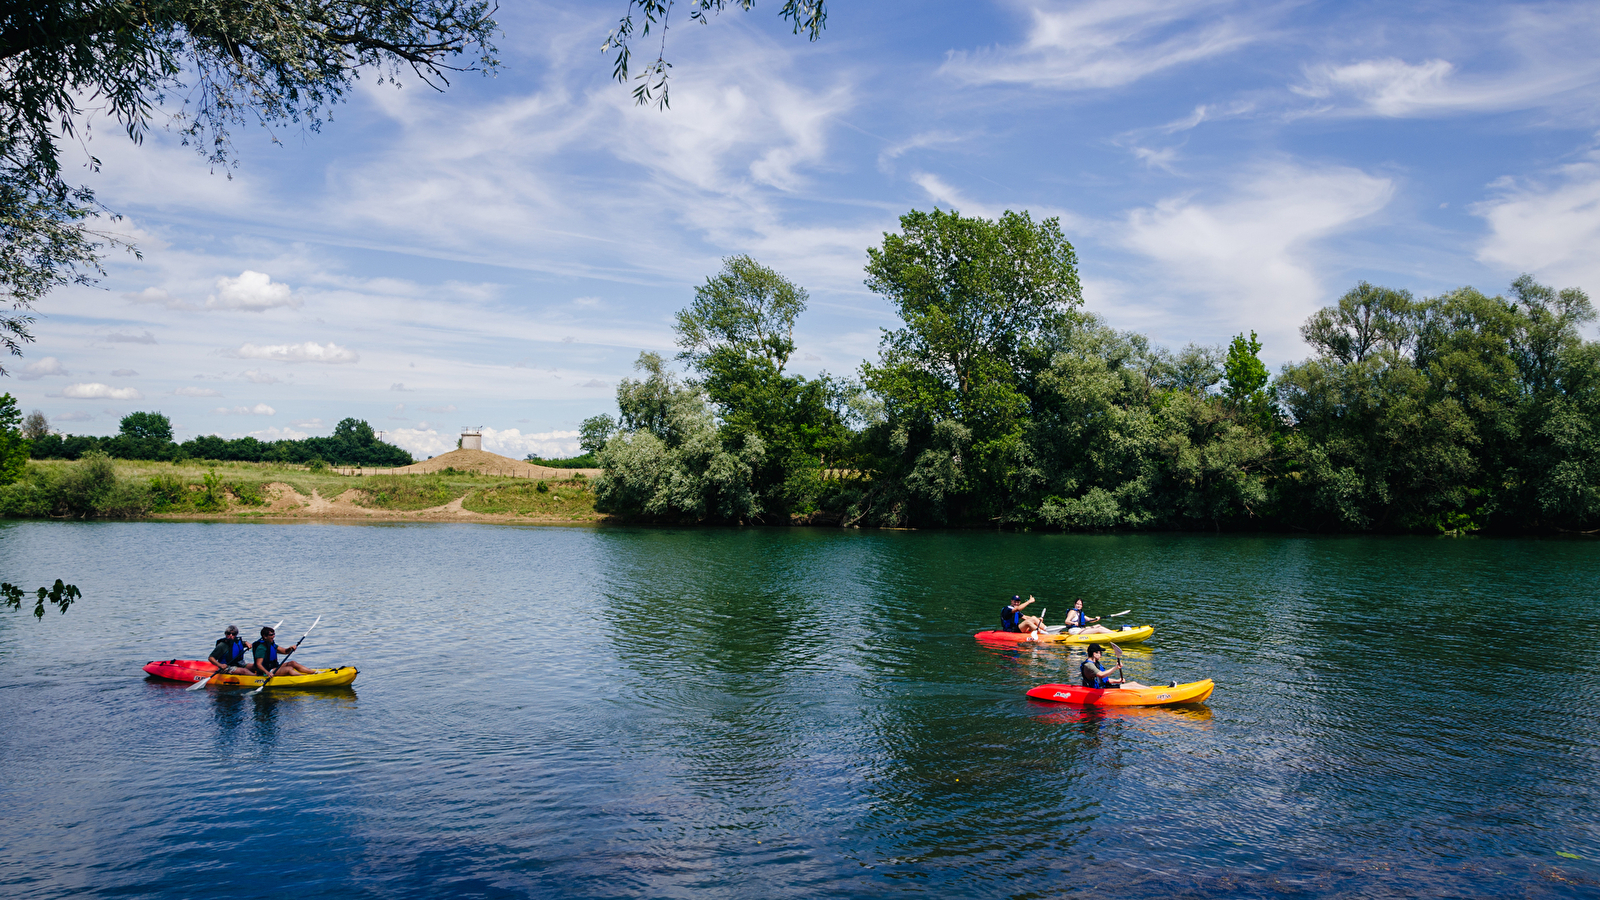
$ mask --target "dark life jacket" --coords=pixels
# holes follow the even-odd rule
[[[1114,687],[1110,677],[1096,674],[1098,667],[1092,661],[1086,659],[1080,668],[1080,675],[1084,687],[1092,689],[1106,689]]]
[[[267,669],[274,669],[279,665],[278,650],[276,642],[270,642],[265,639],[259,639],[251,645],[253,649],[265,649],[259,660]]]
[[[229,666],[241,666],[247,645],[241,640],[236,637],[231,639],[226,637],[217,641],[211,657]]]
[[[1014,610],[1009,604],[1003,608],[1001,614],[1001,630],[1008,632],[1020,632],[1020,622],[1022,615],[1021,610]]]

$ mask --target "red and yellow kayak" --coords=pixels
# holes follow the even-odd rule
[[[980,641],[998,643],[1021,643],[1028,642],[1065,644],[1079,646],[1094,643],[1114,642],[1119,644],[1142,642],[1153,635],[1154,626],[1128,626],[1118,631],[1107,633],[1087,634],[1047,633],[1041,634],[998,631],[982,631],[975,634],[975,638]]]
[[[268,689],[313,689],[348,686],[355,680],[358,670],[350,665],[317,670],[311,675],[285,675],[272,678]],[[150,675],[191,685],[200,679],[214,674],[217,668],[206,660],[173,660],[153,661],[142,667]],[[262,676],[223,674],[210,677],[209,686],[220,687],[259,687],[265,680]]]
[[[1212,693],[1215,685],[1211,679],[1176,685],[1126,689],[1089,689],[1080,685],[1044,684],[1029,690],[1026,695],[1032,699],[1086,706],[1114,707],[1175,705],[1204,702]]]

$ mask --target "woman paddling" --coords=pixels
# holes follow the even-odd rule
[[[1065,621],[1068,633],[1073,635],[1084,634],[1115,633],[1113,630],[1097,624],[1090,624],[1100,622],[1100,617],[1087,617],[1083,611],[1083,598],[1077,598],[1074,603],[1074,607],[1068,613]]]

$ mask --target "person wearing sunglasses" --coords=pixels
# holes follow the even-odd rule
[[[282,676],[315,674],[317,670],[306,667],[293,660],[286,660],[282,657],[296,650],[295,644],[281,649],[275,642],[275,630],[270,626],[261,628],[261,638],[251,645],[254,661],[253,668],[257,674],[264,676]]]
[[[239,637],[237,626],[228,625],[222,638],[217,641],[208,661],[216,667],[220,674],[252,674],[252,669],[245,661],[245,653],[248,647]]]

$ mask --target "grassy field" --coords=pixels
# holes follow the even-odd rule
[[[0,515],[11,517],[141,517],[153,514],[225,514],[248,517],[264,516],[270,497],[264,489],[269,483],[284,483],[309,498],[313,491],[329,501],[354,488],[356,504],[373,509],[412,511],[436,507],[464,497],[463,506],[471,511],[574,520],[595,520],[592,492],[583,477],[551,482],[541,491],[538,482],[449,470],[438,474],[355,476],[285,464],[188,460],[176,463],[100,459],[71,462],[56,460],[31,461],[19,482],[0,488]]]
[[[531,482],[524,480],[489,486],[468,495],[462,504],[465,509],[481,513],[581,520],[594,517],[594,496],[588,481],[581,478],[564,480]]]

